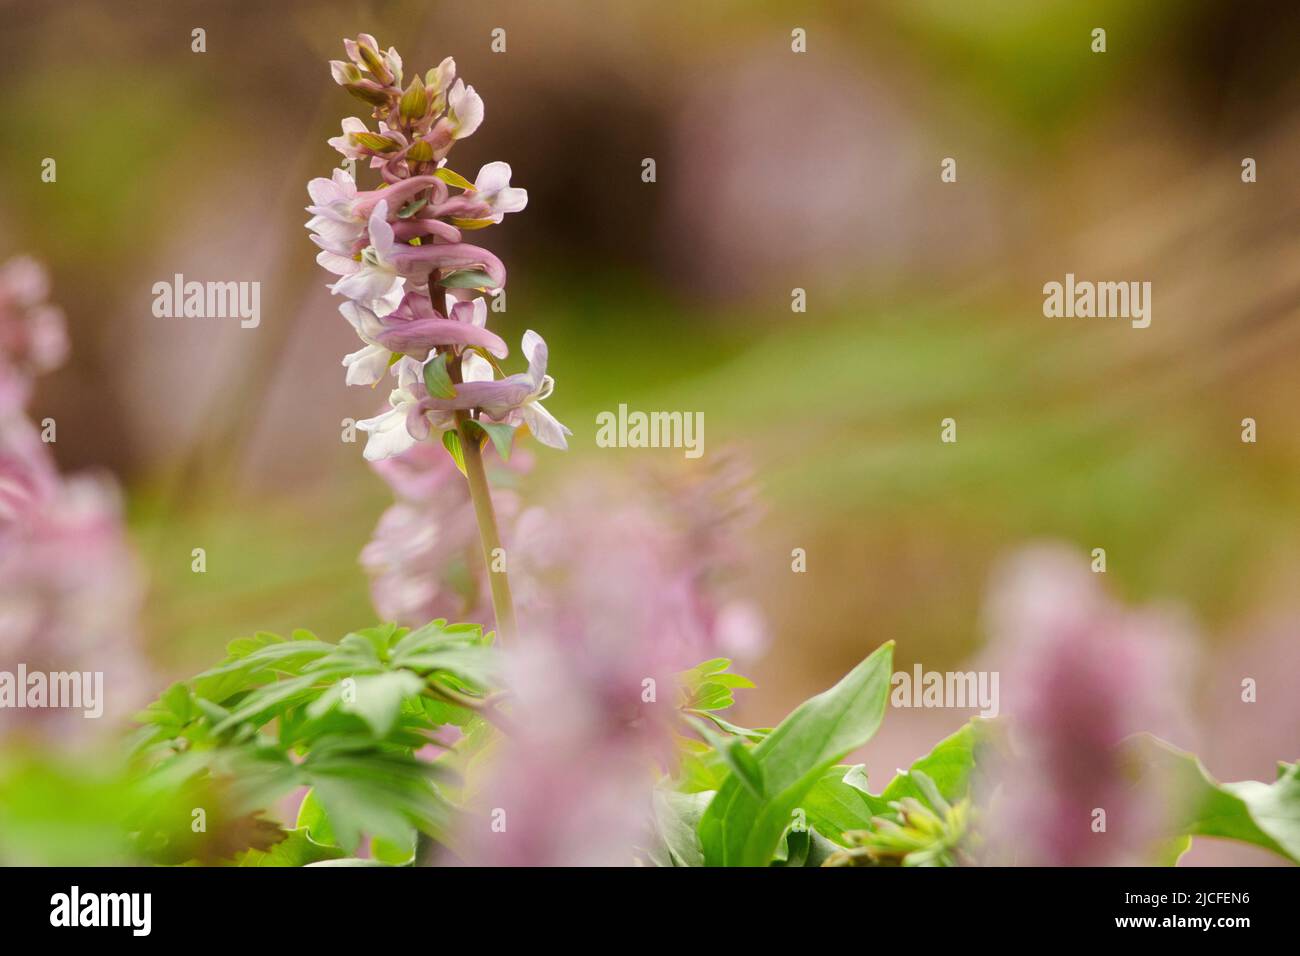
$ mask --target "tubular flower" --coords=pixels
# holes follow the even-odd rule
[[[386,315],[395,310],[403,297],[405,278],[399,274],[395,261],[396,245],[393,228],[387,221],[387,201],[380,201],[369,217],[368,230],[370,243],[361,251],[359,263],[354,263],[331,288],[332,292],[344,296],[380,316]]]
[[[475,408],[491,420],[516,426],[521,423],[527,424],[534,437],[543,444],[560,449],[568,448],[565,436],[573,433],[559,422],[540,404],[540,400],[550,396],[555,382],[546,372],[548,355],[546,343],[536,332],[528,330],[523,337],[522,349],[529,362],[529,371],[508,376],[500,380],[466,381],[456,388],[456,395],[452,398],[429,397],[421,404],[430,410],[443,411]]]
[[[570,432],[540,404],[554,390],[545,342],[532,330],[523,337],[528,371],[509,375],[499,372],[495,362],[509,355],[504,341],[487,328],[488,302],[474,292],[498,292],[506,286],[506,267],[493,252],[462,240],[462,230],[486,228],[527,207],[527,190],[511,186],[512,167],[502,161],[484,164],[473,183],[446,167],[446,156],[455,143],[477,131],[485,114],[482,98],[459,77],[451,57],[404,87],[402,59],[392,47],[384,53],[373,36],[363,34],[344,43],[348,59],[330,63],[334,80],[371,107],[375,128],[355,116],[343,121],[341,135],[328,141],[349,161],[367,161],[383,178],[377,189],[360,190],[352,174],[343,169],[308,183],[311,240],[319,247],[318,264],[337,277],[328,288],[344,299],[338,310],[361,339],[361,347],[343,357],[347,384],[375,386],[389,368],[398,379],[385,411],[358,424],[368,434],[365,458],[377,460],[402,453],[434,432],[464,427],[465,420],[516,429],[523,424],[543,444],[562,449]]]
[[[487,164],[481,168],[475,182],[475,195],[490,209],[490,215],[486,217],[496,224],[503,220],[504,214],[522,211],[527,205],[527,190],[510,187],[511,167],[506,163],[497,161]]]

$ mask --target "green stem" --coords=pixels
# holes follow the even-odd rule
[[[504,558],[505,554],[501,541],[478,438],[468,433],[469,412],[456,411],[457,428],[471,497],[475,511],[485,563],[487,567],[496,624],[497,641],[502,644],[512,644],[517,636],[517,630],[513,602],[506,570],[497,571],[492,568],[499,555]]]

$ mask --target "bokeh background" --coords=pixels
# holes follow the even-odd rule
[[[482,240],[510,266],[508,312],[492,321],[510,343],[527,327],[545,331],[558,387],[547,407],[575,431],[570,454],[537,454],[536,488],[613,462],[680,461],[680,450],[598,450],[595,413],[618,407],[704,411],[707,456],[728,446],[749,457],[765,508],[751,535],[740,588],[760,604],[771,640],[743,669],[759,683],[739,708],[741,722],[766,726],[890,638],[901,669],[960,670],[979,658],[990,572],[1004,556],[1041,539],[1108,551],[1107,587],[1124,601],[1176,605],[1194,621],[1196,748],[1220,779],[1267,778],[1300,744],[1300,420],[1296,360],[1300,343],[1299,16],[1286,0],[735,2],[136,2],[0,2],[0,259],[26,251],[46,261],[72,333],[71,361],[42,381],[29,412],[58,420],[57,456],[64,470],[107,469],[125,488],[130,530],[148,579],[142,640],[157,688],[216,659],[227,640],[259,630],[309,629],[334,638],[375,618],[358,554],[392,496],[340,434],[340,420],[374,413],[368,398],[345,386],[338,358],[355,347],[304,232],[305,182],[338,162],[325,140],[360,106],[328,78],[342,37],[370,31],[420,70],[451,54],[488,105],[484,127],[458,148],[452,165],[468,174],[490,160],[509,161],[530,205]],[[1064,276],[1153,282],[1153,324],[1043,318],[1041,285]],[[154,317],[151,286],[173,277],[261,282],[262,323]],[[863,758],[879,782],[970,713],[893,710]],[[1267,862],[1262,853],[1198,844],[1188,862]],[[1242,676],[1260,681],[1260,703],[1240,702]],[[957,419],[958,444],[939,443],[939,421]],[[1091,53],[1089,31],[1107,29],[1108,52]],[[957,159],[958,182],[940,183],[942,158]],[[791,53],[792,28],[807,29],[808,53]],[[1258,420],[1259,442],[1240,442],[1245,416]],[[1257,160],[1259,182],[1241,182],[1242,158]],[[494,27],[507,29],[507,53],[490,52]],[[807,573],[790,572],[794,547],[807,549]],[[190,572],[194,547],[207,550],[207,573]],[[57,182],[40,181],[43,158],[57,159]],[[807,312],[791,312],[793,288],[807,290]],[[191,52],[193,28],[206,29],[206,53]],[[657,160],[657,182],[641,181],[645,157]]]

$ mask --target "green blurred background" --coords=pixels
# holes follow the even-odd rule
[[[1300,741],[1300,706],[1278,712],[1257,748],[1234,746],[1232,699],[1242,673],[1281,675],[1296,695],[1300,410],[1297,397],[1300,94],[1294,70],[1300,39],[1294,3],[1192,0],[793,2],[404,2],[150,3],[81,1],[1,4],[0,257],[27,250],[48,262],[72,328],[73,360],[44,381],[30,412],[57,418],[63,468],[110,468],[127,488],[132,531],[150,576],[145,637],[159,684],[211,662],[231,637],[302,626],[333,637],[374,618],[357,555],[391,495],[340,435],[340,420],[374,413],[369,397],[345,386],[338,358],[353,347],[303,229],[306,182],[338,161],[324,141],[361,108],[328,78],[342,37],[370,31],[420,70],[451,54],[488,105],[485,125],[452,156],[460,172],[503,158],[530,195],[529,209],[482,237],[509,265],[508,313],[493,320],[509,342],[529,327],[547,335],[558,390],[547,406],[575,432],[571,454],[537,456],[540,485],[610,456],[681,456],[680,451],[597,450],[594,415],[624,402],[635,408],[704,411],[707,450],[737,445],[753,460],[766,504],[743,583],[767,613],[773,644],[748,670],[760,685],[741,707],[746,722],[769,723],[887,639],[897,640],[899,668],[957,669],[985,642],[979,619],[991,566],[1015,547],[1044,537],[1108,551],[1108,584],[1129,601],[1170,600],[1189,609],[1203,632],[1205,759],[1220,776],[1263,776]],[[1042,285],[1065,276],[1153,282],[1153,325],[1043,318]],[[262,282],[262,324],[153,317],[151,284],[185,278]],[[893,712],[870,754],[889,773],[966,715]],[[958,420],[958,444],[939,443],[940,419]],[[1239,441],[1245,416],[1258,420],[1258,444]],[[793,547],[807,549],[808,573],[790,573]],[[942,158],[957,159],[958,182],[940,183]],[[1242,184],[1242,158],[1258,161],[1259,182]],[[208,573],[191,573],[192,548],[206,548]],[[1090,52],[1092,28],[1107,29],[1107,53]],[[808,53],[790,52],[794,27],[807,29]],[[507,29],[507,53],[490,52],[494,27]],[[57,183],[40,181],[43,158],[57,159]],[[791,289],[806,289],[807,312],[791,312]],[[206,30],[206,53],[191,52],[191,29]],[[657,160],[657,182],[640,179],[645,157]]]

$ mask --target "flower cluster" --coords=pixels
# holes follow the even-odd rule
[[[486,328],[488,304],[483,294],[500,292],[506,281],[505,267],[492,252],[463,241],[463,232],[492,226],[527,205],[527,191],[510,186],[511,168],[501,161],[484,165],[473,182],[447,168],[445,159],[455,142],[472,134],[483,120],[483,102],[474,89],[455,77],[456,66],[450,58],[403,87],[402,61],[394,48],[382,53],[371,35],[344,41],[349,60],[331,62],[334,80],[371,107],[377,131],[356,117],[343,120],[341,135],[329,141],[352,165],[366,159],[384,180],[378,189],[359,192],[354,176],[343,168],[309,183],[312,240],[321,248],[317,262],[339,278],[329,288],[345,300],[339,308],[364,345],[343,359],[348,384],[374,386],[390,373],[395,380],[385,412],[357,424],[369,436],[364,456],[373,462],[400,454],[435,431],[448,431],[469,418],[488,428],[516,429],[523,424],[544,444],[565,449],[568,431],[540,404],[553,390],[545,341],[531,329],[522,338],[528,371],[505,376],[497,362],[509,354],[504,340]]]
[[[49,424],[44,435],[26,416],[26,407],[35,376],[55,368],[67,354],[67,339],[62,311],[47,303],[48,281],[44,268],[24,256],[0,266],[0,659],[8,669],[22,662],[29,672],[103,671],[107,690],[104,715],[119,716],[133,708],[146,684],[137,641],[137,619],[142,590],[140,576],[125,535],[116,485],[95,475],[62,476],[51,453]],[[75,742],[97,723],[83,721],[82,711],[50,708],[8,710],[4,729]]]

